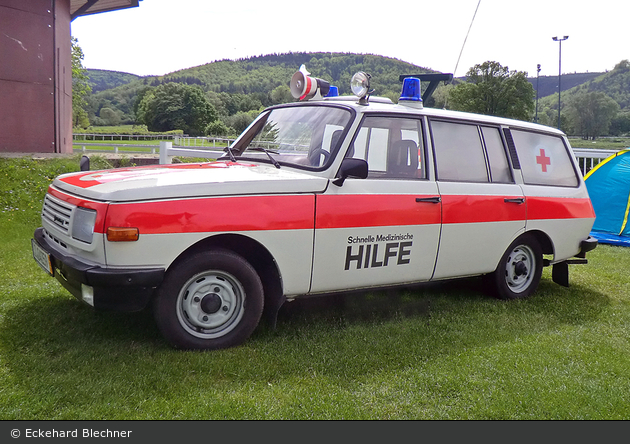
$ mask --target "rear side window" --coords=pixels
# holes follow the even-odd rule
[[[579,182],[571,158],[562,138],[558,136],[544,134],[512,129],[511,131],[519,158],[524,182],[531,185],[543,185],[576,187]]]
[[[492,182],[499,183],[513,183],[513,179],[506,155],[506,153],[499,129],[495,127],[481,127],[482,134],[485,145],[489,163]]]
[[[477,125],[437,121],[431,121],[431,129],[436,159],[438,180],[474,182],[488,182],[489,180],[484,152]]]

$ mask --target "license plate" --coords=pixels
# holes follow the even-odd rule
[[[41,248],[37,242],[33,239],[31,239],[32,247],[33,258],[43,270],[47,273],[52,276],[53,272],[50,256],[46,251]]]

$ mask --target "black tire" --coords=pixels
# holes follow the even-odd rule
[[[524,234],[515,240],[508,248],[502,257],[496,270],[488,276],[488,281],[492,295],[501,299],[521,299],[530,296],[537,288],[541,278],[543,263],[542,249],[535,237],[529,234]]]
[[[156,322],[164,338],[176,348],[189,349],[218,349],[240,345],[251,335],[258,325],[263,310],[264,298],[263,288],[260,278],[253,267],[242,257],[228,250],[217,249],[210,251],[197,253],[186,258],[168,271],[162,284],[158,289],[153,308]]]

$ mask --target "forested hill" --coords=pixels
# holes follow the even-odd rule
[[[565,90],[565,75],[562,76],[562,88],[563,92],[562,97],[563,104],[571,99],[573,95],[581,93],[600,92],[614,100],[619,106],[621,111],[630,111],[630,61],[624,60],[615,66],[612,70],[597,76],[584,82]],[[557,108],[556,103],[558,99],[556,86],[555,96],[546,96],[542,101],[543,105],[549,104]]]
[[[96,69],[88,69],[87,75],[88,75],[92,90],[92,93],[95,93],[127,84],[135,80],[141,79],[141,76],[128,73],[104,70]]]
[[[338,87],[340,94],[350,94],[350,77],[359,70],[372,74],[372,85],[376,94],[394,99],[399,96],[402,84],[399,80],[400,74],[414,74],[435,71],[398,60],[377,55],[338,53],[289,53],[268,55],[233,61],[228,59],[178,71],[162,76],[130,78],[128,74],[108,71],[110,84],[125,83],[110,89],[100,90],[100,86],[94,86],[95,79],[104,79],[103,71],[87,70],[93,85],[93,94],[88,97],[88,115],[92,124],[109,124],[132,123],[134,119],[133,108],[139,92],[149,87],[171,82],[199,85],[207,94],[221,116],[233,115],[239,112],[259,111],[262,107],[293,100],[289,92],[289,82],[293,74],[304,64],[313,77],[321,78]],[[117,122],[100,121],[102,108],[108,108],[107,115],[110,121],[115,115]]]
[[[615,66],[613,70],[606,73],[578,87],[589,92],[595,91],[602,92],[610,97],[619,104],[622,110],[626,110],[630,109],[630,61],[624,60]]]
[[[379,95],[391,91],[399,92],[400,86],[398,75],[410,72],[434,72],[434,71],[394,59],[381,56],[338,53],[289,53],[260,56],[234,61],[226,60],[178,71],[157,79],[162,82],[190,78],[194,78],[209,91],[243,94],[260,93],[267,93],[279,86],[288,84],[291,77],[303,63],[312,75],[328,81],[337,86],[341,94],[350,94],[349,87],[351,76],[358,71],[369,72],[373,78],[373,86]]]
[[[340,95],[351,94],[349,86],[351,77],[357,70],[370,73],[375,94],[396,100],[400,93],[401,83],[398,75],[436,71],[391,58],[366,54],[334,53],[301,53],[273,54],[238,60],[223,60],[178,71],[162,76],[141,77],[131,74],[99,70],[88,70],[93,92],[87,99],[88,105],[86,110],[92,125],[113,125],[135,123],[134,108],[138,95],[147,89],[165,83],[174,82],[198,85],[202,88],[222,119],[244,113],[255,114],[264,107],[293,100],[288,87],[291,76],[304,64],[312,76],[321,78],[338,87]],[[622,61],[611,72],[562,74],[562,92],[574,88],[585,88],[604,92],[618,102],[622,110],[630,107],[630,62]],[[554,108],[552,97],[557,92],[558,76],[543,76],[538,79],[530,77],[529,81],[536,88],[538,83],[539,98],[549,97],[549,104],[541,103],[541,107]],[[571,95],[562,94],[565,100]]]
[[[539,78],[533,77],[528,78],[529,81],[536,91],[537,88],[539,97],[543,97],[556,94],[558,90],[558,75],[554,76],[540,76]],[[561,80],[562,91],[565,91],[579,85],[583,84],[596,78],[602,75],[604,73],[571,73],[567,74],[563,74]]]

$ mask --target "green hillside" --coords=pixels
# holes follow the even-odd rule
[[[141,78],[140,76],[133,74],[114,71],[95,69],[88,69],[87,73],[92,90],[92,93],[95,93],[127,84],[133,81]]]
[[[368,71],[373,77],[372,85],[376,94],[394,99],[399,96],[401,84],[398,78],[400,74],[431,72],[435,71],[398,60],[381,56],[339,53],[289,53],[268,55],[233,61],[225,60],[178,71],[159,77],[123,77],[109,71],[109,83],[124,82],[121,86],[94,92],[88,99],[90,121],[94,124],[107,124],[134,123],[134,104],[139,92],[146,88],[169,82],[175,82],[200,85],[222,117],[234,116],[239,113],[257,112],[264,107],[293,100],[289,93],[289,80],[303,63],[314,77],[321,78],[338,87],[340,94],[350,94],[349,86],[351,77],[357,71]],[[103,108],[108,108],[107,117],[116,116],[116,122],[104,122],[102,113]],[[88,70],[92,80],[95,70]]]
[[[537,79],[536,77],[527,78],[536,91],[537,88],[539,97],[545,97],[557,93],[558,89],[558,75],[554,76],[542,76]],[[561,84],[562,90],[563,92],[576,86],[583,84],[600,76],[604,73],[571,73],[562,75]]]
[[[174,72],[164,76],[140,77],[132,74],[100,70],[87,70],[94,92],[87,98],[89,119],[92,125],[115,125],[135,123],[135,109],[137,98],[150,88],[169,82],[184,83],[201,87],[225,124],[238,132],[242,129],[265,107],[294,100],[290,94],[289,83],[291,76],[303,63],[312,75],[323,79],[338,87],[340,95],[350,94],[349,86],[351,77],[357,70],[371,73],[375,94],[396,100],[400,93],[399,75],[436,71],[391,58],[367,54],[331,53],[302,53],[273,54],[237,60],[223,60]],[[610,134],[616,135],[630,132],[630,62],[622,61],[611,71],[604,73],[582,73],[566,74],[562,75],[563,130],[578,135],[564,116],[566,105],[573,95],[582,92],[601,92],[619,104],[620,111],[610,126]],[[557,126],[558,77],[554,75],[528,79],[538,91],[539,102],[538,109],[539,123],[551,126]],[[435,95],[439,103],[444,103],[445,93],[438,89]],[[431,99],[426,106],[433,106]]]
[[[572,134],[578,134],[577,129],[573,127],[566,115],[569,103],[578,95],[584,93],[598,93],[611,99],[619,105],[619,111],[610,126],[609,135],[622,135],[630,132],[630,63],[627,59],[619,63],[611,70],[565,91],[564,87],[561,95],[562,109],[561,125],[563,130]],[[557,126],[558,100],[558,94],[556,93],[539,99],[539,113],[540,123],[552,126]],[[565,76],[563,75],[563,85]]]

